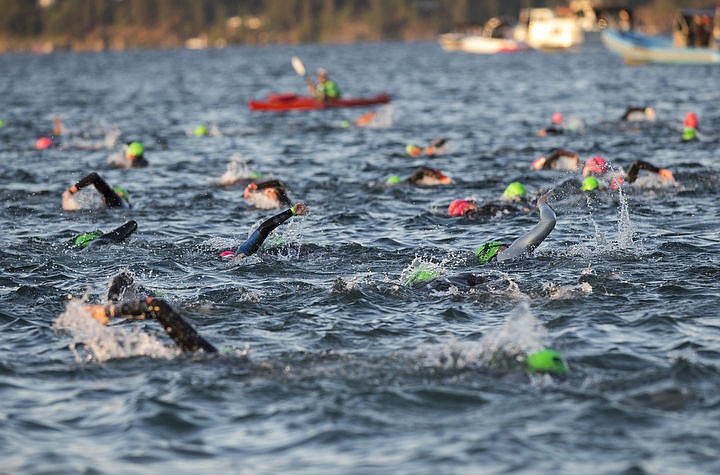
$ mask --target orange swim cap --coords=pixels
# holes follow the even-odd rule
[[[448,214],[451,216],[462,216],[469,210],[474,208],[474,202],[462,199],[457,199],[450,203],[448,207]]]
[[[47,149],[48,148],[52,145],[52,141],[50,138],[46,137],[40,137],[36,142],[36,149],[41,150]]]

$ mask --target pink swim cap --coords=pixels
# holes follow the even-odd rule
[[[583,170],[583,176],[586,176],[591,173],[597,174],[601,175],[607,172],[608,166],[606,160],[600,156],[594,156],[585,163]]]
[[[684,122],[684,126],[686,127],[697,128],[698,124],[698,120],[696,114],[692,112],[688,112],[685,117]]]
[[[563,115],[559,112],[555,112],[552,116],[552,123],[555,124],[561,124],[563,121]]]
[[[464,215],[466,211],[472,207],[472,202],[462,199],[457,199],[452,202],[448,207],[448,214],[451,216],[460,216]]]
[[[37,150],[43,150],[48,148],[52,145],[52,141],[50,138],[46,137],[42,137],[37,140],[35,145]]]
[[[219,256],[223,258],[231,258],[235,256],[235,252],[231,250],[227,250],[220,253]]]

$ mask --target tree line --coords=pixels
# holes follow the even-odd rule
[[[286,42],[336,42],[427,39],[462,25],[481,24],[495,15],[516,18],[520,8],[535,6],[562,6],[568,2],[550,0],[543,2],[528,0],[0,0],[0,50],[17,49],[40,40],[78,49],[90,49],[180,46],[189,38],[202,37],[209,44],[244,44]],[[640,0],[627,0],[621,3],[632,7],[647,5],[654,11],[672,11],[678,4],[699,6],[710,1]]]

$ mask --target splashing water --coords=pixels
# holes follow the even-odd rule
[[[635,227],[630,218],[627,196],[623,194],[622,186],[618,188],[619,198],[618,221],[618,243],[621,249],[629,249],[634,247],[634,239]]]
[[[446,275],[446,270],[449,258],[446,258],[436,263],[433,257],[428,258],[421,256],[416,256],[410,264],[401,272],[400,281],[405,285],[409,285],[413,283],[415,277],[420,273],[426,273],[435,277],[440,277]]]
[[[234,154],[231,160],[228,164],[225,172],[218,180],[218,184],[225,186],[228,186],[236,183],[239,181],[251,178],[251,174],[246,160],[239,154]]]
[[[102,362],[117,358],[126,358],[134,356],[148,356],[156,358],[171,358],[180,354],[180,350],[175,347],[168,347],[152,336],[143,332],[140,327],[105,326],[91,318],[84,305],[84,299],[69,301],[64,312],[54,322],[54,329],[71,333],[72,341],[69,346],[78,363],[95,361]]]

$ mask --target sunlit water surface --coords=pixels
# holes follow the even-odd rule
[[[443,52],[435,43],[243,48],[218,50],[0,56],[0,118],[2,266],[0,325],[0,471],[10,473],[552,473],[720,473],[720,420],[719,219],[720,69],[716,67],[626,66],[593,41],[575,53],[481,56]],[[536,212],[477,220],[447,218],[445,210],[452,199],[472,196],[483,202],[495,200],[514,179],[523,182],[532,193],[557,188],[551,202],[558,216],[556,229],[530,259],[499,266],[479,266],[472,252],[483,240],[510,240],[537,222]],[[80,310],[80,301],[104,302],[108,281],[123,269],[163,297],[224,353],[217,357],[181,355],[155,322],[125,322],[102,328]],[[394,98],[372,127],[342,127],[368,110],[352,109],[286,114],[251,113],[245,101],[274,92],[304,92],[304,83],[289,67],[292,55],[300,56],[310,71],[325,66],[348,97],[388,92]],[[640,158],[673,170],[678,186],[581,195],[577,173],[529,170],[530,161],[555,147],[574,149],[584,160],[599,153],[619,169]],[[215,183],[236,162],[233,173],[254,172],[285,181],[292,200],[306,202],[312,212],[275,230],[258,255],[236,263],[219,260],[218,252],[242,241],[272,210],[257,210],[243,201],[243,186],[224,188]],[[62,211],[60,193],[91,170],[129,190],[134,206],[130,211]],[[140,229],[126,244],[80,253],[67,244],[76,233],[113,228],[129,218],[137,221]],[[524,353],[548,346],[563,352],[572,370],[567,377],[528,375],[521,366]],[[407,177],[422,164],[443,170],[456,184],[438,188],[383,185],[389,175]],[[451,276],[474,272],[481,285],[408,287],[404,279],[421,267]],[[131,139],[144,142],[150,169],[109,170],[107,160]],[[448,138],[447,152],[435,158],[402,156],[407,142],[426,144],[439,135]],[[540,138],[535,134],[557,110],[579,129],[573,134]],[[653,105],[659,120],[635,126],[618,121],[627,106]],[[690,144],[679,141],[683,115],[697,112],[704,140]],[[35,139],[50,132],[55,114],[64,120],[60,147],[35,151]],[[190,133],[199,123],[210,126],[210,137],[195,137]]]

